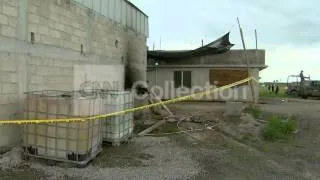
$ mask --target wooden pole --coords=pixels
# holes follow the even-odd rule
[[[171,110],[170,112],[170,110],[165,104],[161,104],[162,107],[168,112],[170,116],[174,116],[174,114],[173,114]],[[162,103],[163,102],[160,97],[157,96],[154,92],[150,91],[151,94],[157,101]]]
[[[166,123],[166,120],[162,120],[156,123],[150,127],[144,130],[137,135],[139,136],[143,136],[153,131],[153,130]]]
[[[251,75],[249,65],[249,61],[247,57],[245,42],[244,40],[243,33],[240,23],[238,16],[237,18],[238,24],[241,38],[244,51],[243,53],[245,61],[246,61],[248,74],[249,78]],[[255,94],[254,92],[254,88],[252,84],[252,81],[250,81],[248,82],[250,87],[252,96],[253,104],[257,103],[256,102]]]

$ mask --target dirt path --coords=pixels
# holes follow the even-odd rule
[[[284,101],[277,99],[269,100],[268,104],[264,104],[260,105],[263,110],[268,113],[286,115],[298,115],[301,119],[299,125],[299,132],[294,141],[286,142],[272,142],[248,143],[249,147],[245,147],[229,139],[220,140],[214,139],[210,139],[207,141],[205,150],[200,151],[206,156],[203,160],[199,160],[207,172],[207,176],[200,175],[195,179],[211,179],[208,177],[218,177],[222,179],[320,179],[319,169],[320,155],[320,120],[318,120],[320,113],[320,101],[310,100],[291,99]],[[200,103],[199,106],[183,104],[175,106],[176,110],[182,111],[178,113],[188,112],[188,110],[201,108],[201,112],[209,117],[214,115],[214,113],[224,109],[226,104],[218,103]],[[215,143],[214,150],[222,149],[220,153],[224,153],[223,158],[213,151],[212,143]],[[253,152],[249,146],[259,147]],[[205,136],[219,136],[219,133],[213,135],[207,134]],[[196,148],[196,153],[201,152]],[[216,142],[224,142],[221,144]]]

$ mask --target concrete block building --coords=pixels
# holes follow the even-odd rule
[[[244,53],[243,50],[229,50],[234,45],[229,42],[229,32],[227,34],[209,44],[194,50],[176,51],[148,51],[148,68],[147,77],[150,87],[159,86],[154,90],[158,92],[160,88],[162,99],[170,99],[208,90],[210,90],[210,86],[219,87],[238,81],[245,79],[250,75],[259,80],[259,72],[265,68],[265,50],[247,50],[247,56],[249,63],[249,72],[248,74],[247,63],[243,57]],[[252,92],[247,83],[240,85],[223,91],[219,93],[215,93],[208,97],[199,97],[195,99],[199,100],[250,101],[252,100]],[[259,84],[255,82],[253,89],[254,95],[257,101],[259,95]]]
[[[74,72],[74,66],[79,65],[122,65],[126,67],[126,73],[130,74],[131,81],[146,80],[147,52],[146,41],[148,37],[148,16],[127,0],[0,0],[0,120],[7,119],[17,119],[22,118],[24,92],[49,89],[54,90],[73,90]],[[19,127],[8,126],[0,127],[0,146],[14,144],[18,141]],[[113,73],[121,72],[117,68],[107,69],[111,74],[108,78],[112,77]]]

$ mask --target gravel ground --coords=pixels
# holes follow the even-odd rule
[[[129,145],[131,147],[125,152],[121,152],[121,154],[130,158],[137,158],[141,160],[133,166],[125,163],[130,161],[123,159],[124,164],[118,167],[111,167],[101,168],[105,163],[107,164],[110,162],[100,162],[99,158],[105,159],[106,161],[115,155],[104,154],[98,157],[97,160],[87,167],[82,169],[72,168],[66,168],[54,166],[49,166],[36,162],[26,163],[30,170],[37,172],[42,172],[43,176],[37,178],[49,179],[47,180],[66,179],[70,179],[72,178],[77,179],[103,180],[107,179],[118,180],[123,180],[128,179],[132,180],[151,179],[158,180],[166,179],[170,180],[179,179],[186,179],[199,173],[199,166],[197,162],[192,159],[189,151],[178,146],[174,140],[173,142],[170,138],[162,137],[144,137],[133,140]],[[18,165],[16,157],[19,157],[19,151],[11,151],[9,154],[14,156],[5,156],[4,164],[0,164],[1,168],[6,167],[13,167]],[[140,152],[140,156],[132,157],[131,154],[132,149],[143,149]],[[14,161],[10,161],[11,157]],[[9,174],[7,179],[10,179]],[[104,156],[111,156],[109,157],[102,157]],[[16,178],[14,175],[12,179]]]
[[[11,180],[22,179],[29,180],[61,180],[80,180],[128,179],[133,180],[154,179],[183,180],[187,179],[204,180],[219,179],[225,180],[238,179],[251,180],[260,179],[312,179],[320,179],[319,167],[320,157],[320,137],[319,133],[320,125],[318,118],[320,114],[320,101],[308,100],[287,100],[272,99],[266,104],[261,104],[261,108],[267,113],[275,114],[298,115],[302,118],[299,127],[299,133],[293,142],[268,142],[260,141],[256,145],[248,142],[240,142],[224,135],[214,129],[208,129],[200,132],[188,134],[181,134],[163,137],[149,137],[137,138],[117,148],[111,147],[105,147],[103,152],[86,168],[81,169],[52,166],[48,166],[35,160],[26,162],[18,158],[20,154],[19,149],[16,148],[0,157],[0,180]],[[202,128],[204,124],[221,122],[221,117],[226,105],[222,103],[182,103],[180,104],[170,105],[170,109],[178,115],[183,116],[192,114],[202,121],[194,124],[190,122],[181,124],[182,127]]]
[[[21,150],[17,147],[16,147],[11,150],[12,151],[7,152],[4,154],[0,156],[0,166],[2,170],[7,170],[18,166],[22,163],[22,159],[20,158],[21,152]]]

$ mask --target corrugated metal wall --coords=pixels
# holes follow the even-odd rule
[[[157,71],[154,69],[149,69],[147,72],[147,81],[149,82],[149,86],[153,86],[156,85]]]
[[[147,16],[142,12],[135,7],[130,3],[125,0],[72,0],[83,5],[110,19],[123,25],[139,33],[140,33],[144,34],[147,38],[149,36],[148,21],[148,16]]]

